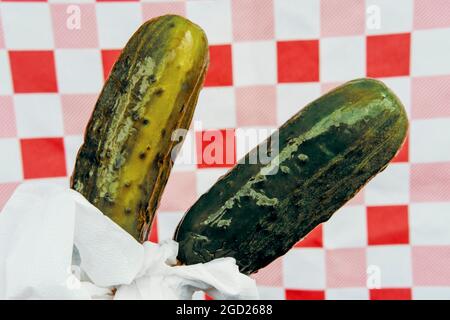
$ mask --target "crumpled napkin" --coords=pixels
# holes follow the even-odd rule
[[[206,263],[187,266],[177,266],[178,243],[169,240],[161,244],[149,242],[141,244],[101,212],[76,191],[46,182],[27,182],[18,187],[0,214],[0,299],[191,299],[194,291],[203,290],[216,299],[258,299],[258,294],[254,280],[240,272],[233,258],[221,258]]]

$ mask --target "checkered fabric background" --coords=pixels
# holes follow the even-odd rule
[[[237,128],[276,128],[307,103],[344,81],[365,76],[381,79],[396,92],[407,108],[411,122],[408,142],[391,165],[372,181],[328,222],[315,229],[307,238],[255,276],[263,299],[403,299],[450,298],[450,0],[233,0],[151,1],[101,1],[87,0],[76,3],[65,0],[33,1],[3,1],[0,8],[0,209],[21,181],[32,179],[46,179],[67,185],[84,129],[104,80],[125,42],[144,20],[167,13],[176,13],[187,17],[204,28],[210,41],[211,64],[195,115],[202,123],[202,129],[193,135],[195,143],[184,145],[198,157],[206,144],[202,138],[204,131],[225,130],[224,156],[240,159]],[[233,165],[177,164],[173,170],[158,213],[151,239],[157,241],[170,238],[184,211]],[[373,279],[381,279],[381,289],[372,289],[366,285]],[[80,13],[80,28],[73,28],[72,16]],[[376,24],[377,13],[381,20]]]

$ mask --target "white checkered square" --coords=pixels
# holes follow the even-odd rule
[[[83,142],[83,136],[79,135],[70,135],[64,137],[65,156],[66,160],[67,175],[70,176],[72,175],[75,165],[76,157],[78,153],[78,151],[81,146]]]
[[[320,0],[304,0],[300,1],[296,0],[274,0],[275,16],[275,30],[276,38],[280,40],[307,39],[315,39],[319,37],[320,33]]]
[[[415,31],[412,33],[411,54],[411,76],[422,76],[435,75],[450,74],[450,63],[448,63],[448,58],[450,55],[450,41],[446,41],[446,39],[450,39],[450,28],[443,29],[435,29]]]
[[[242,86],[260,84],[275,84],[277,77],[276,52],[276,44],[272,41],[256,41],[252,42],[247,42],[235,43],[233,46],[233,68],[234,84],[237,86]]]
[[[365,201],[366,205],[380,205],[401,204],[409,203],[409,164],[391,163],[387,168],[372,179],[365,188]]]
[[[22,166],[20,165],[22,161],[19,141],[18,139],[10,138],[2,138],[0,141],[0,150],[2,150],[0,153],[0,183],[17,182],[22,180],[23,178]]]
[[[413,10],[414,0],[398,0],[394,1],[388,0],[366,0],[366,8],[367,12],[366,19],[366,34],[380,34],[397,33],[408,32],[412,30],[413,16]],[[370,21],[373,19],[377,19],[380,18],[379,23],[379,29],[377,23],[372,24]]]
[[[56,137],[63,136],[63,119],[60,100],[58,94],[18,94],[14,96],[14,103],[17,125],[18,136],[22,138],[47,137]]]
[[[320,68],[320,77],[321,81],[327,82],[348,81],[357,78],[364,77],[366,73],[365,58],[366,54],[365,49],[365,38],[360,36],[356,37],[334,37],[321,39],[320,44],[320,59],[321,63]]]
[[[3,2],[1,8],[6,46],[9,49],[19,50],[31,48],[35,50],[44,49],[51,49],[54,47],[53,34],[49,6],[45,3],[29,3]]]
[[[313,101],[320,96],[321,92],[320,84],[316,83],[307,83],[303,84],[277,84],[277,124],[281,125],[305,106],[309,103]]]
[[[236,127],[236,113],[234,87],[209,87],[203,89],[200,94],[194,116],[194,120],[201,121],[201,124],[204,130],[211,129],[232,128]]]
[[[6,50],[0,50],[0,95],[3,95],[12,94],[13,90],[12,89],[12,83],[10,67],[9,61],[8,54]]]
[[[411,248],[407,245],[391,245],[387,246],[372,246],[367,249],[367,266],[370,267],[374,266],[379,269],[381,278],[380,280],[381,288],[387,288],[410,287],[412,286],[412,279]]]
[[[101,89],[103,82],[103,77],[102,64],[99,50],[91,49],[61,49],[55,51],[55,58],[57,75],[58,79],[59,91],[64,94],[83,93],[98,93]]]
[[[130,37],[138,28],[142,22],[142,14],[140,4],[131,2],[116,2],[118,3],[110,2],[111,3],[106,2],[104,3],[98,3],[96,12],[97,16],[98,29],[100,46],[106,49],[122,49]]]
[[[450,124],[450,119],[442,118],[438,119],[416,120],[411,123],[411,161],[415,163],[421,163],[450,161],[450,136],[449,132]]]
[[[283,268],[284,284],[286,288],[295,289],[325,289],[325,261],[324,250],[322,249],[309,248],[301,249],[293,248],[283,257]]]
[[[186,10],[188,18],[199,25],[204,29],[210,44],[221,44],[230,43],[232,39],[231,10],[230,0],[204,0],[202,1],[190,1],[186,3]]]
[[[354,205],[356,206],[345,206],[340,209],[323,225],[324,237],[324,246],[329,249],[340,248],[365,247],[367,244],[367,223],[365,206]]]
[[[450,203],[426,203],[414,203],[409,206],[410,242],[413,245],[450,245],[450,232],[448,232],[450,224]]]

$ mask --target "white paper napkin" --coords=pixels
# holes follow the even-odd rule
[[[148,242],[141,244],[91,204],[80,194],[73,190],[44,182],[27,182],[18,187],[0,214],[0,299],[191,299],[194,291],[203,290],[217,299],[258,299],[258,294],[254,280],[240,272],[233,258],[220,258],[207,263],[187,266],[175,266],[178,249],[178,244],[173,240],[160,244]]]

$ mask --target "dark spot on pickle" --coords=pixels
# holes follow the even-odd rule
[[[128,83],[127,79],[122,79],[119,83],[119,92],[122,94],[126,93],[127,90],[126,89],[128,85]]]
[[[157,96],[161,96],[163,94],[164,90],[162,88],[158,88],[155,92],[156,97]]]
[[[166,134],[166,129],[162,129],[161,134],[161,135],[163,138]]]
[[[265,184],[265,182],[261,180],[258,181],[254,183],[253,184],[254,187],[257,188],[263,188]]]
[[[146,153],[144,152],[140,152],[139,155],[140,160],[141,159],[145,159],[146,157]]]
[[[129,188],[131,185],[131,183],[129,182],[125,182],[124,186],[127,188]]]
[[[104,201],[109,204],[112,205],[114,204],[114,200],[112,198],[111,194],[107,192],[108,193],[105,193],[104,197]]]
[[[193,85],[190,82],[186,81],[182,83],[181,88],[184,91],[188,91],[192,89],[193,89]]]
[[[128,56],[126,56],[123,61],[124,66],[127,67],[130,65],[130,57]]]
[[[146,125],[148,125],[150,121],[148,120],[150,119],[144,118],[143,120],[143,124]]]
[[[139,118],[139,113],[137,111],[133,111],[131,115],[133,121],[138,121],[140,117]]]
[[[158,165],[162,165],[164,161],[164,158],[162,154],[160,153],[159,152],[157,159],[157,161]]]
[[[275,222],[273,221],[277,220],[278,217],[276,211],[271,211],[268,216],[268,220],[271,222]]]
[[[127,215],[131,214],[131,208],[128,207],[124,209],[125,214]]]

